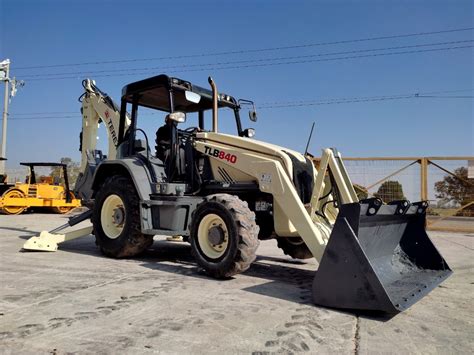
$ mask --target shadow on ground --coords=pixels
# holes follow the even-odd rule
[[[0,230],[14,231],[16,232],[27,233],[31,233],[28,235],[20,235],[19,238],[23,239],[27,239],[31,237],[32,235],[40,233],[40,231],[30,230],[25,227],[23,228],[4,227],[0,227]]]
[[[303,269],[298,266],[308,265],[305,261],[259,255],[251,267],[244,274],[251,277],[269,281],[241,289],[244,291],[268,297],[276,298],[302,305],[313,305],[312,296],[312,284],[316,270]],[[202,279],[211,280],[204,270],[197,265],[191,254],[191,248],[188,243],[182,242],[155,241],[152,247],[132,260],[139,262],[141,266],[153,270]],[[88,255],[96,257],[105,258],[95,246],[93,236],[68,242],[61,244],[61,251]],[[371,312],[362,312],[358,310],[350,310],[344,311],[337,309],[330,309],[333,311],[385,322],[394,316]],[[230,282],[234,277],[224,281]]]

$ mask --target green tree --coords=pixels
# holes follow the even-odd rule
[[[402,200],[406,199],[404,195],[402,185],[397,181],[391,181],[389,180],[382,183],[376,193],[374,193],[374,196],[379,198],[383,200],[384,202],[388,202],[398,200]]]
[[[474,179],[468,179],[468,171],[466,167],[461,167],[454,170],[456,177],[451,175],[446,175],[442,180],[435,183],[436,197],[441,199],[442,204],[454,203],[454,204],[463,206],[474,200]]]
[[[70,188],[73,188],[78,176],[80,172],[80,167],[79,163],[72,161],[72,159],[68,157],[62,157],[60,162],[67,165],[68,177]],[[62,167],[52,167],[51,170],[50,176],[53,177],[53,181],[57,181],[64,185],[64,180],[63,171]]]
[[[353,184],[353,186],[356,192],[357,196],[359,200],[367,199],[369,194],[367,189],[364,186],[356,184]]]

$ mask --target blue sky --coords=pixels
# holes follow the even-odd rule
[[[473,40],[474,30],[435,35],[310,47],[276,51],[111,64],[21,70],[20,67],[162,57],[277,47],[474,27],[473,1],[449,0],[365,1],[107,1],[0,0],[0,58],[12,59],[12,74],[19,79],[25,78],[26,85],[11,102],[7,152],[9,168],[25,160],[57,160],[65,155],[79,161],[78,139],[81,123],[77,98],[82,92],[81,80],[85,77],[96,78],[97,85],[119,102],[121,89],[127,83],[165,72],[171,66],[302,56],[327,53],[466,40]],[[310,151],[317,155],[324,146],[336,147],[346,156],[473,155],[473,99],[414,98],[409,99],[267,109],[260,109],[257,124],[245,121],[244,125],[256,127],[257,138],[303,151],[312,121],[317,124]],[[189,71],[180,68],[171,74],[205,87],[208,75],[212,75],[221,90],[240,98],[253,99],[259,105],[270,102],[314,100],[458,90],[469,90],[450,95],[473,96],[473,49],[455,50],[284,65],[215,70]],[[48,74],[143,68],[158,67],[145,73],[101,77],[99,73],[78,73],[74,79],[54,80]],[[143,117],[139,124],[151,134],[163,123],[160,116]],[[77,112],[58,119],[14,119],[22,117],[47,117],[34,114],[43,112]],[[233,130],[233,122],[223,122],[224,130]],[[32,80],[34,75],[42,75],[49,80]]]

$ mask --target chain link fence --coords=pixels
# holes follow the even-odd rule
[[[473,173],[474,157],[398,157],[394,158],[343,158],[347,169],[360,198],[371,197],[378,197],[387,202],[394,200],[406,199],[412,202],[423,200],[429,201],[428,218],[428,228],[434,230],[469,232],[474,232],[474,178]]]
[[[343,159],[352,181],[360,198],[378,197],[387,202],[395,200],[406,199],[412,202],[423,200],[429,201],[428,218],[428,227],[433,230],[440,230],[466,232],[474,232],[474,157],[406,157],[384,158],[347,158]],[[29,172],[25,166],[21,168],[7,171],[9,183],[24,181]],[[52,169],[39,167],[35,169],[37,176],[50,175]]]
[[[7,182],[12,184],[18,182],[25,182],[29,174],[29,170],[28,167],[21,166],[21,167],[13,169],[6,169],[7,181]],[[35,167],[35,174],[37,177],[46,176],[50,176],[51,174],[52,169],[49,167]]]

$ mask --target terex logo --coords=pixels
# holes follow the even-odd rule
[[[205,154],[218,158],[218,159],[225,160],[233,164],[235,164],[237,160],[237,156],[226,152],[222,150],[217,149],[206,146],[204,146],[205,150]]]
[[[107,120],[106,123],[109,128],[109,132],[113,142],[117,147],[118,142],[118,138],[115,129],[114,124],[112,120],[111,114],[110,114],[109,110],[105,110],[104,115]]]

